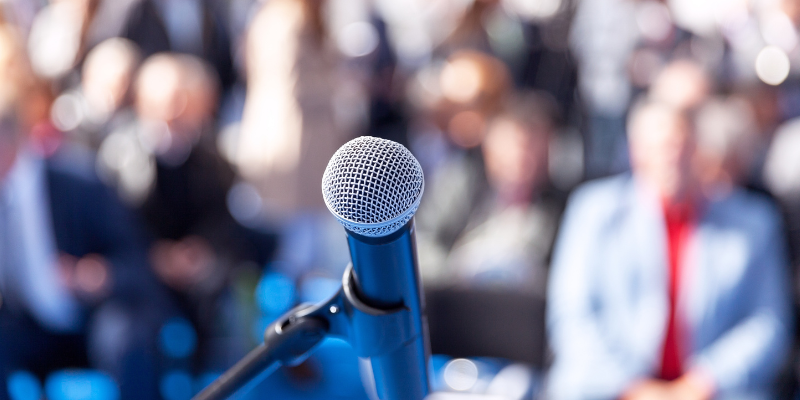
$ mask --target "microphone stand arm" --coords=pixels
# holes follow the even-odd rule
[[[281,366],[295,366],[305,361],[314,349],[328,335],[343,337],[353,346],[359,357],[369,357],[391,352],[399,345],[413,338],[414,332],[399,330],[386,331],[383,326],[404,326],[399,323],[411,319],[410,311],[402,305],[386,309],[373,307],[363,302],[357,294],[357,280],[350,264],[344,273],[342,288],[329,299],[316,305],[302,304],[289,311],[267,327],[264,336],[264,342],[250,352],[242,359],[198,394],[191,400],[224,400],[240,392],[244,393],[263,380]]]
[[[265,330],[264,342],[254,349],[216,380],[192,399],[195,400],[219,400],[226,399],[240,391],[245,392],[264,379],[282,365],[296,365],[302,362],[314,347],[324,339],[328,329],[327,321],[323,319],[300,315],[309,307],[301,305],[296,307],[274,322]]]

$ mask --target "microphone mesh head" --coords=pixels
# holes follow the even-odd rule
[[[398,230],[412,218],[419,205],[424,186],[423,172],[419,163],[409,150],[400,144],[389,140],[366,136],[362,136],[347,142],[335,153],[329,162],[323,176],[322,185],[323,198],[328,208],[346,229],[364,236],[379,237],[388,235]]]

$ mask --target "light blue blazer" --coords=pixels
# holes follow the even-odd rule
[[[555,359],[546,383],[550,399],[614,399],[635,380],[654,376],[658,371],[668,315],[666,233],[661,205],[629,173],[584,184],[571,196],[556,245],[548,289],[548,332]],[[789,274],[779,211],[765,198],[739,189],[708,204],[690,241],[683,264],[685,270],[678,305],[691,340],[683,346],[687,351],[685,368],[700,368],[714,379],[720,398],[769,398],[772,383],[788,357],[792,325],[790,310]]]

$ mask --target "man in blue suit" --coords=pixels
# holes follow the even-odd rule
[[[548,297],[548,330],[555,357],[548,383],[549,395],[555,399],[653,399],[770,398],[773,383],[788,354],[791,330],[789,276],[779,213],[766,198],[735,188],[722,192],[704,190],[693,171],[694,133],[686,113],[659,102],[642,103],[630,113],[629,136],[633,173],[590,182],[576,190],[569,201],[554,254]]]

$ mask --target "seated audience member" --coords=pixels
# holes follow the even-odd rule
[[[573,194],[569,201],[554,254],[548,298],[548,332],[555,357],[548,383],[548,391],[553,399],[658,399],[769,398],[774,381],[788,354],[791,327],[788,272],[779,212],[767,199],[733,186],[728,194],[718,197],[706,197],[693,170],[695,136],[687,116],[660,102],[639,104],[631,113],[629,136],[633,173],[587,183]]]
[[[452,283],[531,290],[544,298],[546,279],[546,268],[562,205],[558,195],[548,184],[548,145],[554,128],[553,115],[555,107],[548,98],[535,92],[513,97],[508,104],[490,124],[481,148],[484,162],[484,173],[487,185],[476,207],[467,217],[466,227],[450,250],[445,263],[445,280]]]
[[[90,154],[66,147],[43,146],[40,126],[47,121],[51,95],[47,85],[32,77],[24,54],[10,28],[0,28],[0,120],[0,398],[5,398],[7,377],[15,370],[28,370],[42,378],[57,369],[95,367],[112,374],[120,385],[122,399],[156,398],[158,391],[154,353],[159,319],[168,308],[147,266],[145,242],[132,216],[94,175]],[[99,332],[116,332],[113,338]]]
[[[235,178],[234,169],[216,152],[213,134],[213,119],[218,87],[213,69],[197,57],[184,54],[161,53],[147,58],[141,67],[134,86],[136,118],[107,137],[100,148],[101,168],[114,181],[123,197],[136,206],[141,214],[154,241],[151,251],[152,265],[159,279],[171,289],[172,298],[197,328],[200,353],[194,360],[201,367],[208,367],[207,363],[221,358],[213,356],[218,349],[208,344],[221,342],[212,339],[226,339],[232,327],[222,324],[221,309],[229,278],[234,268],[243,262],[252,261],[263,266],[272,240],[269,236],[245,228],[237,223],[229,211],[226,199]]]
[[[410,91],[422,107],[410,133],[412,150],[419,159],[426,175],[427,189],[416,218],[419,238],[420,267],[423,277],[430,282],[441,274],[447,255],[466,228],[470,214],[474,213],[487,186],[483,165],[481,147],[490,121],[502,110],[509,95],[510,79],[507,69],[499,60],[486,54],[474,51],[460,51],[450,56],[440,71],[433,71],[435,91],[421,85],[412,85]]]

